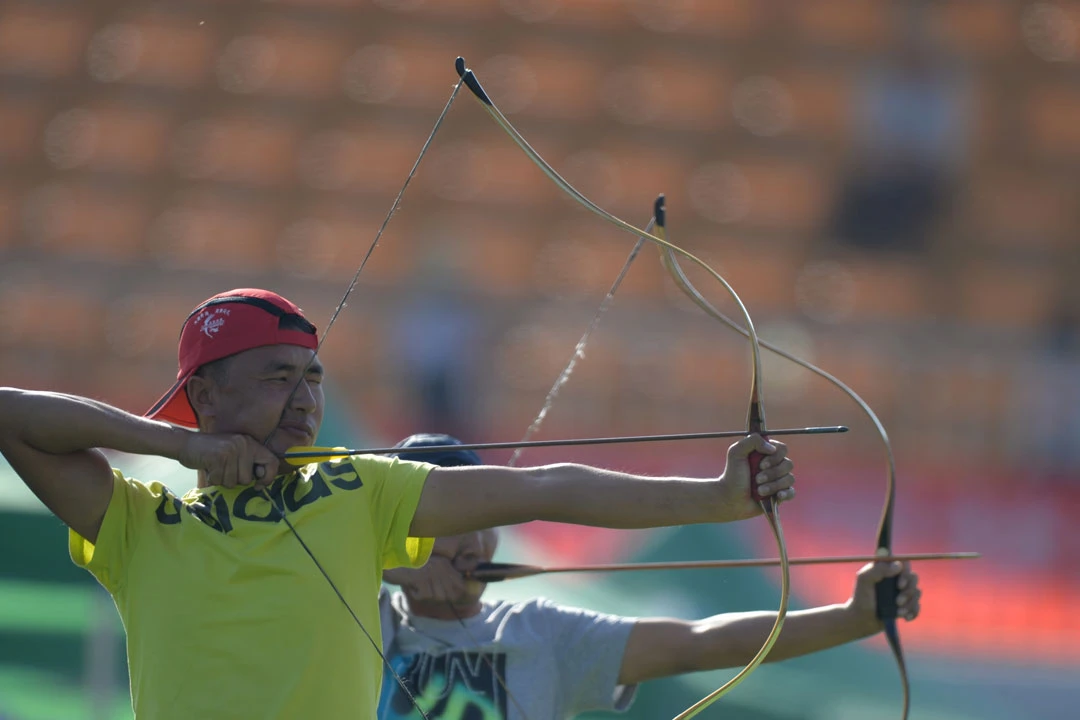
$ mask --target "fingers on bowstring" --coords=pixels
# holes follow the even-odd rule
[[[252,476],[256,482],[265,485],[272,483],[277,474],[280,461],[278,457],[270,450],[260,443],[256,443],[251,457]]]

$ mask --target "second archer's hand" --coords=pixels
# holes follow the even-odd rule
[[[445,603],[455,601],[464,594],[466,587],[466,580],[450,559],[444,556],[433,554],[425,565],[419,568],[397,568],[384,571],[383,577],[386,582],[400,586],[412,600],[427,602]]]
[[[875,586],[877,582],[888,577],[899,576],[897,604],[898,617],[910,621],[915,619],[920,611],[920,603],[922,592],[918,585],[918,576],[911,571],[910,563],[894,561],[867,564],[858,571],[854,592],[847,605],[858,623],[865,628],[867,635],[881,631],[885,626],[877,616],[877,605]]]
[[[793,463],[787,456],[787,445],[773,440],[766,440],[759,435],[752,434],[728,447],[726,468],[719,481],[722,502],[730,519],[737,520],[754,517],[762,513],[761,506],[751,497],[751,482],[756,484],[762,497],[776,496],[777,501],[788,501],[795,497]],[[750,478],[749,454],[756,451],[764,455],[757,478]]]

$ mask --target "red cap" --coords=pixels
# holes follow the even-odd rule
[[[197,418],[184,389],[187,382],[197,369],[206,364],[257,347],[280,344],[296,345],[313,350],[318,349],[318,338],[315,326],[308,321],[299,307],[277,294],[266,290],[243,288],[216,295],[199,305],[187,318],[181,332],[178,351],[179,368],[176,383],[145,415],[149,417],[192,428],[197,427]]]

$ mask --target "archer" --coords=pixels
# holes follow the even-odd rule
[[[289,447],[314,444],[322,422],[325,401],[317,331],[295,304],[267,290],[239,289],[218,295],[198,305],[181,326],[177,381],[144,418],[95,400],[56,393],[0,388],[0,450],[26,484],[69,529],[70,556],[111,593],[125,626],[133,708],[137,718],[169,719],[374,717],[382,672],[378,602],[379,581],[385,568],[423,566],[436,538],[538,519],[620,528],[735,521],[761,513],[752,498],[748,457],[754,450],[767,456],[754,482],[762,495],[784,501],[794,497],[792,465],[784,445],[752,434],[728,448],[725,471],[718,479],[650,478],[568,463],[520,469],[484,466],[447,470],[428,464],[364,455],[290,469],[279,462]],[[100,448],[171,458],[198,473],[198,487],[181,498],[158,482],[141,482],[111,468]]]
[[[478,564],[492,561],[498,542],[497,530],[486,529],[436,538],[430,561],[423,568],[386,570],[383,580],[402,587],[400,592],[380,595],[385,653],[415,695],[429,718],[457,718],[453,711],[469,704],[492,711],[482,717],[504,720],[563,720],[591,710],[626,711],[633,701],[638,683],[690,672],[740,667],[752,657],[774,622],[776,612],[724,613],[692,622],[661,617],[629,618],[558,605],[542,598],[520,602],[483,600],[486,584],[466,577]],[[874,584],[885,577],[899,576],[898,615],[910,621],[919,615],[921,591],[908,563],[869,563],[857,572],[854,592],[847,602],[790,612],[784,630],[766,661],[777,661],[813,653],[874,635],[884,628],[877,616]],[[401,459],[425,460],[446,467],[479,465],[482,460],[471,450],[445,450],[436,455],[409,450],[426,446],[461,444],[447,435],[414,435],[399,443]],[[378,720],[415,717],[412,704],[393,684],[384,683]]]

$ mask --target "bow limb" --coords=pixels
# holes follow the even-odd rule
[[[752,323],[742,301],[725,279],[704,261],[682,248],[613,215],[597,205],[565,180],[525,139],[493,103],[471,70],[466,68],[465,61],[460,56],[456,62],[456,68],[464,84],[469,88],[488,114],[525,153],[535,165],[572,199],[594,214],[617,227],[659,247],[664,248],[698,266],[724,287],[736,302],[752,335],[757,338]],[[755,370],[755,378],[760,375],[760,361],[757,360]],[[755,393],[757,388],[755,380]]]
[[[778,548],[781,573],[781,585],[779,605],[774,624],[759,650],[742,670],[724,684],[676,716],[674,720],[688,720],[694,717],[732,690],[748,677],[765,659],[779,638],[786,618],[790,596],[790,566],[778,509],[778,504],[774,497],[762,498],[757,492],[756,478],[763,455],[755,452],[750,456],[750,481],[754,498],[760,504],[772,531]],[[728,283],[724,284],[742,311],[748,330],[746,335],[750,341],[753,364],[753,369],[747,425],[748,432],[766,436],[765,416],[760,386],[762,373],[759,341],[745,306]],[[660,195],[655,203],[656,234],[666,240],[664,195]],[[667,247],[661,246],[662,255],[676,255]]]
[[[701,259],[667,240],[624,221],[598,206],[569,183],[536,152],[493,103],[463,59],[459,57],[456,62],[456,68],[462,80],[474,95],[488,114],[545,174],[572,199],[597,216],[622,229],[688,260],[698,266],[724,287],[740,310],[749,333],[753,358],[753,375],[748,422],[748,432],[765,432],[765,420],[759,380],[761,376],[760,352],[752,320],[741,299],[726,279]],[[766,643],[748,666],[729,682],[679,715],[675,720],[689,720],[710,705],[744,679],[762,662],[778,636],[786,615],[788,595],[786,561],[781,602],[776,623]],[[760,502],[777,539],[782,555],[787,555],[774,499],[760,499],[753,477],[756,473],[755,459],[751,456],[751,487],[756,499]]]
[[[863,413],[870,421],[881,439],[887,465],[886,494],[877,534],[876,551],[879,556],[890,556],[892,552],[892,530],[896,491],[894,454],[886,429],[868,403],[849,386],[827,371],[764,340],[758,340],[761,347],[806,369],[829,382],[843,392]],[[890,577],[878,582],[875,586],[878,618],[884,622],[885,634],[897,664],[902,686],[903,699],[902,720],[907,720],[910,706],[910,684],[897,626],[897,595],[899,591],[897,577]],[[660,253],[662,262],[679,288],[707,314],[745,337],[750,337],[747,329],[712,305],[688,279],[675,254],[662,247]]]

